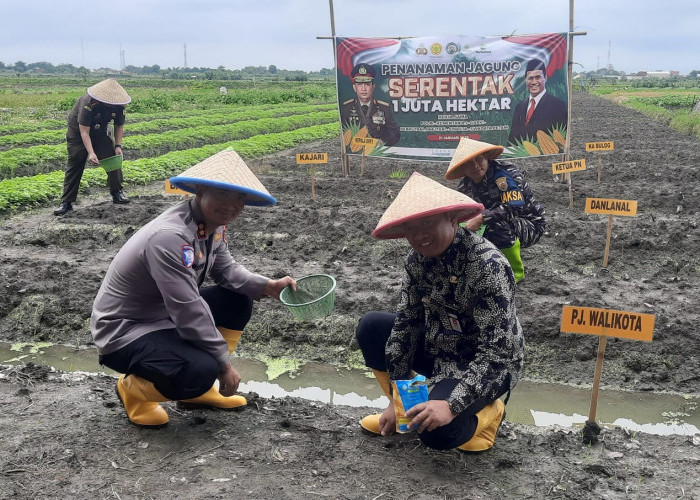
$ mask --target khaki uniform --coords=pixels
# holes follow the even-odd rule
[[[262,297],[268,278],[251,272],[233,259],[226,243],[224,226],[219,227],[214,234],[205,235],[201,214],[195,200],[189,200],[173,207],[140,229],[119,251],[109,267],[93,305],[91,330],[99,355],[111,354],[147,333],[175,328],[180,337],[213,356],[222,368],[230,363],[227,344],[217,329],[210,308],[201,295],[200,288],[208,275],[220,286],[254,299]]]
[[[83,144],[79,129],[79,125],[90,127],[90,137],[94,151],[98,159],[104,159],[115,155],[114,143],[107,133],[109,124],[112,120],[115,127],[124,125],[125,121],[124,106],[106,104],[96,100],[86,93],[77,100],[68,117],[68,127],[66,135],[68,154],[68,165],[65,173],[63,193],[61,198],[63,202],[74,202],[77,198],[79,186],[88,156],[87,150]],[[113,193],[122,190],[123,175],[121,169],[107,172],[109,191]]]

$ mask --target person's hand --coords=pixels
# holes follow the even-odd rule
[[[380,417],[379,422],[379,430],[381,435],[385,436],[393,434],[396,430],[396,418],[394,404],[392,399],[390,403]]]
[[[280,294],[283,289],[287,286],[292,286],[292,290],[296,291],[296,282],[292,277],[286,276],[282,278],[277,280],[269,280],[265,287],[263,294],[269,296],[279,299]]]
[[[229,363],[224,370],[220,372],[218,376],[219,384],[219,393],[223,396],[228,397],[234,395],[238,389],[241,378],[239,371],[235,370]]]
[[[121,146],[115,146],[115,154],[123,157],[123,151]]]
[[[88,159],[90,163],[91,164],[96,166],[100,164],[98,159],[95,153],[93,152],[88,155]]]
[[[465,227],[469,230],[472,231],[478,231],[483,223],[484,223],[484,219],[482,214],[478,214],[478,215],[466,221]]]
[[[456,416],[452,411],[447,400],[431,400],[417,405],[406,412],[406,416],[413,419],[409,424],[409,428],[416,429],[419,434],[425,430],[432,431],[451,422]]]

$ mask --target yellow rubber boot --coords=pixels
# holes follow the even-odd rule
[[[216,327],[221,334],[227,343],[228,347],[229,355],[234,351],[242,335],[242,331],[237,330],[233,330],[222,327]]]
[[[215,384],[205,393],[199,397],[180,401],[180,403],[184,403],[189,405],[214,407],[224,409],[231,409],[241,407],[246,405],[247,401],[243,396],[237,395],[227,397],[223,396],[219,393],[218,386]],[[228,345],[229,356],[234,351],[242,335],[242,331],[229,329],[222,327],[217,328]]]
[[[463,451],[476,453],[488,450],[494,445],[496,434],[505,414],[505,406],[501,400],[497,399],[477,413],[478,424],[473,437],[468,441],[457,448]]]
[[[117,385],[117,393],[126,411],[129,420],[135,424],[143,426],[161,426],[166,424],[169,420],[167,413],[157,402],[167,401],[168,399],[161,395],[152,383],[136,375],[132,374],[128,376],[121,375],[118,380]]]
[[[195,398],[178,401],[181,403],[198,406],[203,406],[214,407],[222,409],[232,409],[247,405],[245,397],[239,395],[235,395],[227,397],[223,396],[219,393],[218,387],[215,383],[207,392],[200,396]]]
[[[379,420],[382,414],[372,414],[363,418],[360,423],[362,428],[370,433],[378,435],[380,434],[379,425]],[[389,398],[390,402],[392,398],[391,394],[389,376],[388,372],[373,370],[375,376],[383,392]]]

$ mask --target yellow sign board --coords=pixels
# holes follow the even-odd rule
[[[565,305],[562,312],[560,331],[562,332],[609,336],[651,342],[653,335],[655,316],[650,314]]]
[[[587,142],[585,145],[587,152],[592,151],[605,151],[614,150],[614,141],[603,141],[599,142]]]
[[[296,155],[297,164],[323,164],[328,163],[328,153],[301,153]]]
[[[374,149],[379,139],[368,137],[353,137],[351,143],[355,148],[358,152],[360,148],[364,148],[364,153],[367,154]]]
[[[555,174],[559,174],[571,172],[576,171],[586,170],[585,160],[581,159],[582,160],[573,160],[569,161],[559,162],[552,163],[552,172]]]
[[[585,212],[595,214],[619,215],[626,216],[637,216],[637,201],[633,200],[602,199],[596,198],[587,198],[586,203]]]
[[[193,194],[175,187],[170,183],[169,179],[165,179],[165,191],[166,193],[183,195],[190,196]]]

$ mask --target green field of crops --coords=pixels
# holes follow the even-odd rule
[[[134,99],[128,106],[123,144],[125,149],[124,176],[126,185],[140,185],[168,178],[226,147],[233,147],[245,158],[255,158],[303,143],[337,136],[339,129],[334,81],[300,82],[191,81],[136,78],[119,78],[120,83]],[[0,213],[7,213],[30,207],[55,203],[61,195],[64,169],[67,158],[65,140],[66,118],[76,99],[85,93],[85,89],[102,79],[64,78],[9,78],[0,78]],[[98,167],[86,169],[81,184],[81,189],[96,185],[105,186],[106,173]],[[226,93],[219,91],[222,86],[226,87]]]
[[[610,85],[597,85],[589,88],[590,92],[641,112],[655,121],[661,122],[681,132],[700,138],[700,113],[692,111],[700,99],[700,84],[693,81],[694,85],[686,85],[679,87],[662,86],[657,87],[627,86],[622,84]]]

